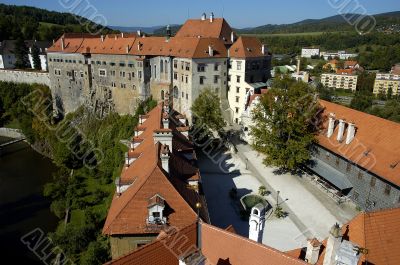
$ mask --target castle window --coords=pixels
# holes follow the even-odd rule
[[[241,79],[241,77],[239,76],[237,76],[237,83],[240,83]]]
[[[190,71],[190,63],[186,63],[185,65],[185,69],[188,71]]]
[[[241,70],[242,66],[242,62],[238,61],[237,62],[237,70]]]
[[[219,82],[219,77],[220,76],[216,75],[214,77],[214,84],[218,84]]]
[[[104,77],[106,77],[106,70],[102,69],[99,69],[99,76]]]
[[[371,187],[375,187],[376,183],[376,178],[372,176],[370,181],[370,185]]]
[[[121,83],[121,88],[126,88],[126,84]]]
[[[203,64],[199,64],[198,67],[198,72],[205,72],[205,65]]]
[[[178,88],[175,86],[173,89],[173,94],[174,98],[176,98],[177,100],[178,96]]]
[[[178,65],[177,60],[175,60],[173,61],[174,69],[178,68],[177,67],[177,63]]]
[[[200,76],[200,84],[203,85],[204,83],[205,77],[204,76]]]
[[[119,64],[120,67],[125,67],[125,62],[123,61],[122,60]]]
[[[136,86],[134,84],[132,88],[134,89],[132,90],[136,90]]]
[[[160,68],[161,74],[164,70],[164,63],[162,59],[160,62]]]
[[[390,195],[391,190],[391,186],[388,184],[386,184],[384,192],[385,195]]]
[[[178,79],[178,75],[175,71],[174,73],[174,80],[177,80]]]
[[[214,71],[218,71],[219,69],[219,64],[217,63],[215,64],[214,65]]]
[[[125,77],[125,72],[121,71],[120,72],[120,77]]]

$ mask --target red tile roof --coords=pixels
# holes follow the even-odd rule
[[[161,104],[150,111],[146,120],[141,126],[146,128],[140,136],[142,140],[135,150],[129,153],[142,154],[128,167],[124,167],[121,173],[121,183],[133,183],[128,189],[119,196],[116,194],[113,198],[105,224],[103,228],[103,233],[108,235],[123,234],[154,234],[154,231],[149,230],[147,226],[146,219],[148,216],[148,200],[157,194],[164,198],[167,205],[171,212],[168,215],[168,224],[179,228],[183,228],[197,219],[197,214],[196,203],[199,202],[203,205],[199,212],[204,221],[209,221],[205,200],[203,195],[198,193],[194,190],[188,188],[188,184],[182,176],[185,174],[194,175],[199,169],[189,163],[183,163],[181,155],[178,151],[172,150],[170,161],[170,175],[163,170],[159,160],[161,147],[160,143],[154,144],[153,131],[161,129],[161,120],[163,108]],[[181,133],[173,131],[177,135]],[[177,165],[176,161],[181,161]]]
[[[231,232],[233,230],[231,226],[224,230],[202,222],[201,227],[200,239],[201,245],[201,253],[206,259],[205,264],[224,264],[229,261],[230,262],[225,264],[240,265],[245,264],[258,265],[281,265],[308,264],[303,261],[292,257],[277,250],[240,236]],[[197,224],[195,223],[172,233],[164,233],[156,241],[136,250],[129,254],[123,257],[108,263],[116,265],[129,264],[133,265],[137,264],[144,265],[148,264],[155,265],[178,265],[178,259],[186,256],[194,252],[198,251],[197,244]]]
[[[227,22],[222,18],[215,18],[211,23],[209,19],[204,20],[198,19],[191,19],[187,20],[180,30],[176,33],[176,37],[192,37],[213,38],[217,38],[223,40],[227,44],[231,44],[231,34],[233,31]],[[234,33],[235,39],[237,34]]]
[[[358,264],[360,265],[369,264],[373,264],[378,265],[382,264],[389,265],[395,265],[400,264],[400,208],[389,209],[366,213],[364,212],[359,214],[347,224],[342,226],[343,239],[352,242],[368,251],[366,254],[362,254]],[[306,249],[296,249],[287,252],[287,254],[293,257],[304,259]],[[322,265],[324,258],[327,244],[327,240],[323,240],[321,250],[317,265]]]
[[[249,37],[241,36],[231,47],[229,50],[230,57],[235,58],[243,58],[260,57],[265,56],[262,52],[262,44],[258,38],[254,37]]]
[[[344,62],[344,68],[354,67],[359,63],[356,61],[352,60],[348,60]]]
[[[119,37],[111,37],[108,35],[104,37],[104,41],[101,40],[100,36],[94,36],[78,35],[76,36],[64,35],[48,49],[48,52],[79,53],[104,54],[116,54],[123,55],[125,54],[141,56],[172,56],[184,58],[223,58],[227,57],[227,50],[223,41],[217,38],[206,37],[202,38],[191,38],[173,37],[168,40],[164,37],[133,37],[129,36]],[[209,56],[209,45],[213,50],[213,56]],[[64,41],[64,49],[62,49],[62,41]]]
[[[353,75],[355,73],[355,69],[351,68],[352,69],[337,69],[336,73],[342,75]]]
[[[356,129],[355,138],[350,144],[346,145],[345,141],[340,143],[336,139],[338,132],[337,125],[333,134],[329,139],[326,135],[328,126],[328,119],[326,118],[324,124],[324,129],[318,137],[319,145],[351,161],[396,185],[400,187],[400,159],[399,155],[400,145],[400,124],[352,109],[347,107],[322,100],[319,101],[324,110],[324,116],[328,117],[330,113],[335,113],[336,120],[343,119],[355,123]]]

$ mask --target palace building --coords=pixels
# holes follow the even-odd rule
[[[254,37],[239,38],[224,18],[215,18],[212,13],[208,19],[205,14],[199,19],[189,19],[175,35],[171,37],[171,30],[167,27],[167,36],[163,37],[146,36],[140,32],[133,34],[111,34],[104,36],[95,36],[87,34],[65,34],[48,49],[48,58],[51,89],[57,110],[68,113],[83,105],[91,107],[102,116],[113,110],[122,114],[133,113],[141,100],[151,97],[156,100],[164,100],[166,92],[170,94],[175,109],[191,119],[191,105],[204,88],[210,88],[220,95],[222,106],[229,113],[229,118],[239,122],[240,113],[236,113],[236,108],[242,109],[244,105],[229,107],[228,98],[240,97],[239,103],[245,99],[253,83],[265,82],[269,76],[271,57],[266,48]],[[237,80],[228,90],[228,76]]]

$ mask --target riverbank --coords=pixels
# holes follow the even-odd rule
[[[20,238],[34,229],[39,228],[46,234],[55,230],[59,221],[50,210],[51,199],[47,198],[43,196],[43,189],[44,185],[52,180],[52,175],[57,169],[51,160],[37,153],[25,142],[20,142],[9,146],[4,149],[4,154],[0,159],[0,248],[2,251],[2,259],[5,264],[43,264],[36,257],[26,246],[21,243]],[[10,138],[0,137],[0,143],[8,142]]]

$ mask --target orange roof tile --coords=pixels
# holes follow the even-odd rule
[[[329,139],[326,135],[328,124],[327,117],[324,122],[324,129],[318,136],[319,145],[351,161],[396,185],[400,187],[400,158],[399,154],[400,146],[400,124],[333,103],[322,100],[319,101],[324,110],[324,116],[328,117],[330,113],[335,113],[336,120],[343,119],[355,123],[356,129],[355,138],[350,144],[346,145],[345,141],[339,143],[336,139],[338,131],[338,126],[335,127],[334,133]]]
[[[161,122],[163,110],[162,103],[148,113],[147,118],[140,127],[144,130],[140,137],[135,139],[140,140],[140,143],[135,150],[130,150],[129,155],[136,154],[137,158],[130,166],[123,168],[120,179],[121,183],[133,183],[130,187],[119,196],[115,195],[112,201],[106,221],[102,233],[111,235],[116,234],[139,234],[154,233],[154,231],[148,230],[146,219],[148,216],[148,200],[157,194],[163,198],[171,211],[168,215],[168,224],[179,228],[183,228],[197,219],[196,208],[196,203],[199,202],[203,205],[199,212],[204,221],[209,221],[207,208],[204,196],[188,188],[186,180],[181,176],[188,174],[192,176],[198,171],[197,167],[183,160],[178,151],[173,149],[170,159],[170,174],[167,174],[161,167],[159,158],[162,147],[160,143],[154,144],[153,131],[161,130]],[[174,130],[174,135],[173,144],[180,133]]]
[[[227,57],[227,50],[223,41],[217,38],[187,38],[173,37],[168,40],[163,37],[115,37],[105,36],[103,42],[99,35],[95,37],[92,36],[88,37],[84,35],[79,38],[74,36],[72,38],[68,35],[64,35],[48,49],[48,52],[79,53],[104,54],[126,54],[140,56],[172,56],[184,58],[206,58],[210,57],[217,58],[223,58]],[[209,45],[213,48],[214,53],[212,57],[209,54]],[[64,40],[64,49],[62,49],[62,40]]]
[[[277,250],[240,236],[232,232],[233,228],[229,227],[225,230],[201,222],[201,249],[201,253],[206,259],[205,264],[224,264],[229,261],[230,262],[225,264],[240,265],[245,264],[258,265],[281,265],[308,264],[303,261],[299,260]],[[136,250],[129,254],[123,257],[108,263],[117,265],[128,264],[137,264],[144,265],[148,264],[155,265],[178,265],[178,258],[187,256],[187,255],[197,251],[197,224],[195,223],[180,230],[170,233],[166,233],[156,241]]]
[[[353,75],[355,71],[352,67],[351,69],[337,69],[336,73],[342,75]]]
[[[213,38],[217,38],[223,40],[227,44],[231,44],[231,34],[233,31],[225,19],[221,18],[215,18],[211,23],[209,19],[204,20],[198,19],[188,19],[185,23],[176,34],[176,37],[194,37]],[[237,34],[234,33],[235,39]]]
[[[400,264],[400,208],[389,209],[366,213],[365,212],[361,213],[354,218],[347,224],[342,226],[343,239],[350,241],[362,248],[367,249],[367,254],[361,254],[359,265],[370,264],[376,264],[395,265]],[[304,260],[306,248],[301,249],[297,249],[286,252],[290,256]],[[323,263],[327,244],[327,240],[323,240],[317,265],[322,265]]]
[[[247,37],[241,36],[231,47],[229,50],[230,57],[235,58],[243,58],[260,57],[265,56],[262,52],[262,44],[258,38],[254,37]]]

